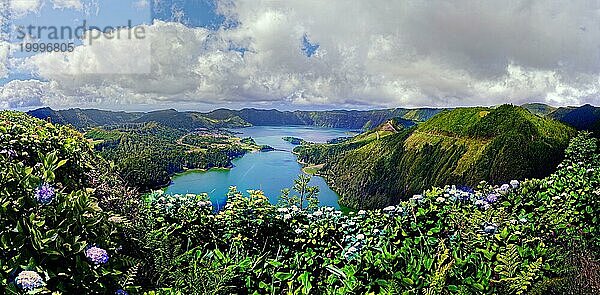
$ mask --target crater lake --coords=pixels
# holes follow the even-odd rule
[[[283,189],[292,188],[294,181],[302,171],[302,166],[297,161],[297,157],[292,152],[296,146],[282,139],[285,137],[298,137],[310,142],[323,143],[331,139],[357,134],[350,130],[304,126],[256,126],[247,128],[233,129],[240,138],[251,137],[260,145],[269,145],[276,151],[247,153],[243,157],[232,160],[234,167],[230,169],[211,169],[207,171],[198,171],[194,170],[179,174],[173,177],[171,184],[164,190],[168,194],[196,194],[207,193],[217,210],[225,205],[230,186],[236,186],[238,190],[246,194],[246,190],[262,190],[272,203],[276,203]],[[339,208],[338,201],[339,196],[329,187],[323,178],[314,175],[311,180],[310,185],[319,187],[319,194],[320,206],[328,206]]]

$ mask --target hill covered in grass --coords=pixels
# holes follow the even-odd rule
[[[461,108],[443,112],[415,127],[394,133],[374,135],[370,132],[344,143],[306,146],[296,150],[301,161],[312,164],[325,164],[320,172],[340,195],[342,204],[355,208],[374,208],[394,204],[428,187],[449,184],[473,186],[483,179],[497,184],[515,178],[543,177],[551,173],[562,157],[569,140],[576,133],[573,129],[559,122],[534,115],[520,107],[505,105],[496,108]]]

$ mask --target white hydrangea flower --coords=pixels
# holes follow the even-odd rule
[[[512,180],[511,179],[510,184],[513,189],[517,189],[519,187],[520,183],[518,180]]]
[[[390,206],[386,207],[382,210],[386,212],[393,211],[396,209],[395,206]]]

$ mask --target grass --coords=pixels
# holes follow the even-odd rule
[[[302,171],[306,174],[310,175],[314,175],[320,170],[324,167],[324,164],[319,164],[321,165],[313,165],[302,168]]]

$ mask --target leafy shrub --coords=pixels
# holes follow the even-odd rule
[[[68,293],[113,293],[120,285],[121,274],[128,269],[127,259],[119,253],[121,225],[112,221],[119,217],[100,208],[98,196],[102,197],[105,204],[110,207],[112,195],[109,191],[100,189],[98,193],[88,186],[96,182],[104,187],[109,178],[93,179],[91,173],[104,169],[103,162],[96,156],[80,134],[67,127],[57,127],[15,112],[1,112],[0,118],[0,288],[11,294],[58,291]]]

